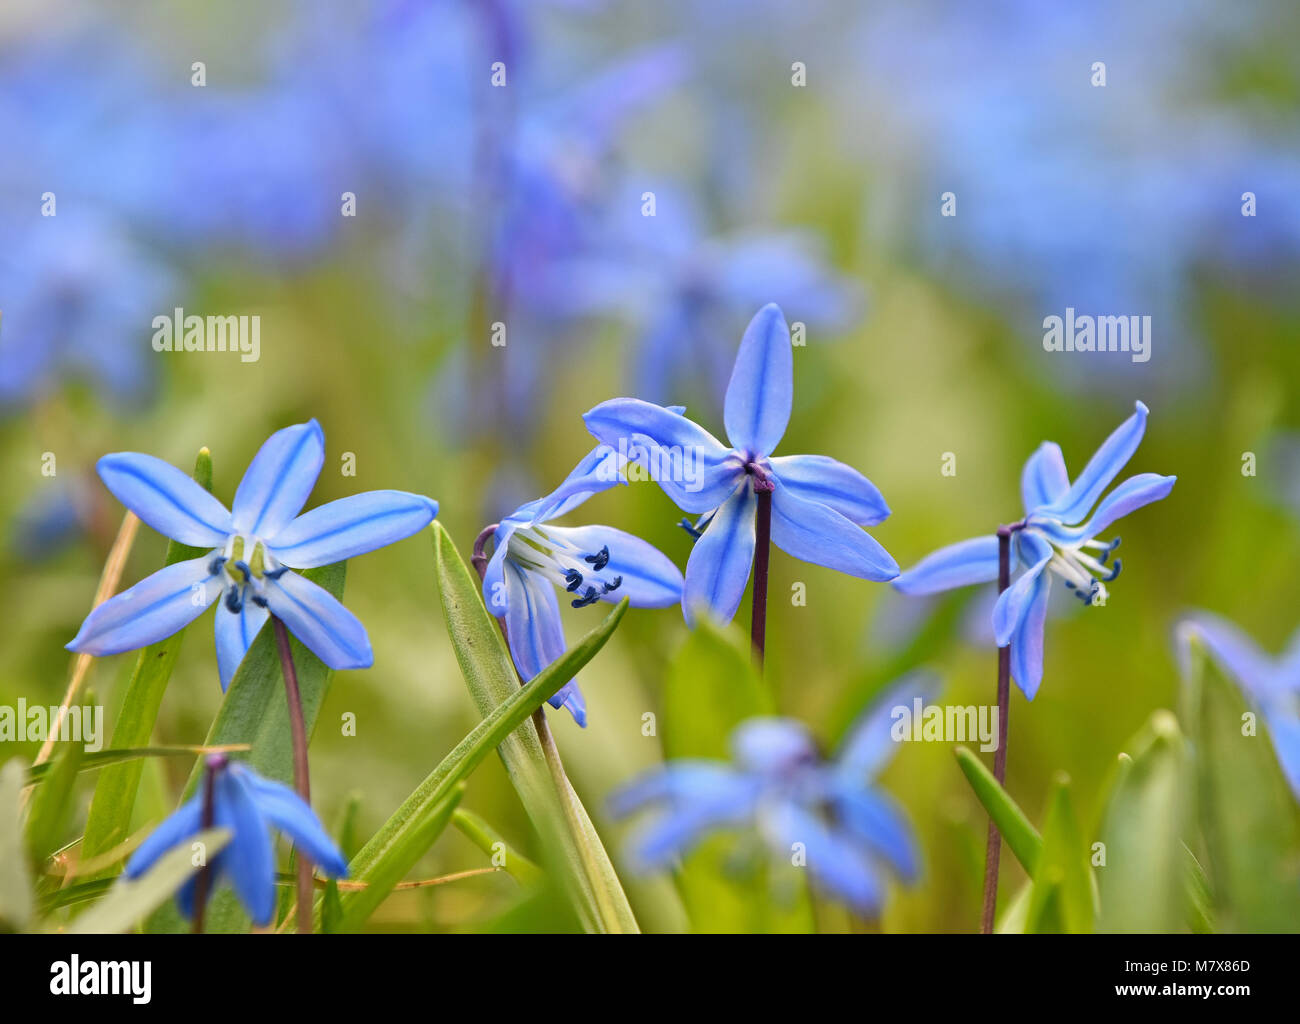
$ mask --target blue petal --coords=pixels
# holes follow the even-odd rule
[[[256,925],[264,926],[270,923],[275,907],[274,854],[269,829],[238,772],[222,771],[217,776],[214,795],[214,825],[232,830],[232,841],[222,850],[222,866],[245,909]]]
[[[880,883],[867,855],[845,835],[833,831],[803,807],[790,801],[783,801],[761,815],[763,831],[775,851],[789,863],[796,844],[800,844],[806,856],[806,865],[815,882],[864,915],[873,916],[879,911],[883,896]]]
[[[1126,480],[1105,497],[1085,525],[1079,529],[1080,537],[1092,537],[1103,533],[1111,524],[1134,510],[1164,498],[1169,494],[1176,481],[1176,476],[1164,476],[1152,473],[1137,475]]]
[[[859,526],[872,526],[884,521],[891,513],[879,490],[870,480],[853,468],[832,458],[818,455],[800,455],[771,458],[770,465],[778,480],[791,493],[802,499],[824,504]]]
[[[1198,612],[1179,623],[1178,629],[1179,653],[1184,673],[1188,671],[1188,641],[1194,636],[1202,642],[1210,654],[1226,672],[1234,678],[1241,687],[1257,701],[1269,703],[1284,695],[1288,688],[1285,675],[1280,671],[1278,663],[1267,654],[1248,636],[1235,625],[1220,617],[1206,612]]]
[[[731,733],[730,744],[733,760],[742,771],[766,777],[778,778],[798,767],[817,763],[819,757],[816,744],[808,728],[801,722],[790,718],[770,717],[759,717],[746,720]]]
[[[328,666],[335,669],[367,668],[373,664],[373,653],[364,627],[358,619],[327,591],[292,571],[287,571],[276,580],[267,580],[265,592],[270,612],[282,620],[293,634]]]
[[[118,453],[104,456],[97,462],[97,470],[106,487],[128,508],[144,522],[159,532],[182,543],[197,547],[216,547],[224,543],[231,530],[231,515],[218,500],[190,477],[175,467],[152,456],[136,453]]]
[[[725,397],[724,418],[728,438],[733,448],[754,456],[766,456],[773,451],[783,436],[790,419],[793,389],[793,356],[789,329],[780,308],[772,302],[758,311],[745,330]]]
[[[218,604],[214,620],[215,643],[222,691],[227,689],[253,640],[269,616],[269,611],[250,600],[244,600],[239,612],[232,612],[223,604]]]
[[[193,837],[201,830],[202,812],[202,794],[183,805],[163,821],[134,852],[126,864],[125,874],[128,879],[135,879],[145,873],[164,854],[181,843]]]
[[[482,587],[484,604],[490,614],[499,618],[505,615],[508,605],[508,591],[505,575],[510,537],[518,526],[509,520],[502,520],[494,534],[494,551],[485,569]]]
[[[920,698],[925,706],[938,696],[940,688],[939,678],[933,673],[925,670],[916,670],[905,675],[872,701],[868,708],[850,728],[841,744],[837,759],[837,773],[850,784],[863,786],[880,771],[897,750],[898,744],[891,735],[895,720],[894,709],[905,706],[911,712],[914,700]]]
[[[519,509],[511,518],[518,518],[531,524],[549,521],[559,517],[579,506],[593,495],[621,483],[626,485],[623,462],[616,450],[604,444],[600,444],[585,456],[560,485],[550,494]]]
[[[313,489],[324,462],[324,436],[319,423],[314,420],[277,431],[261,447],[247,469],[238,487],[232,507],[234,525],[239,531],[265,538],[274,536],[296,517]]]
[[[1044,442],[1027,460],[1022,472],[1021,484],[1023,504],[1026,516],[1038,508],[1059,500],[1068,492],[1070,484],[1063,455],[1059,445],[1054,442]]]
[[[423,496],[395,490],[380,490],[361,493],[327,503],[296,518],[277,534],[265,538],[277,559],[295,568],[309,568],[332,564],[376,549],[406,538],[427,526],[437,514],[438,504]]]
[[[222,577],[210,573],[212,558],[207,556],[179,562],[160,570],[95,608],[83,623],[77,636],[67,645],[67,649],[81,653],[102,656],[140,648],[156,642],[177,632],[203,612],[221,593]]]
[[[516,668],[526,683],[565,653],[566,646],[557,598],[553,586],[542,577],[508,561],[504,567],[507,601],[505,619],[511,652]],[[586,726],[585,703],[575,681],[571,680],[548,701],[554,708],[566,707],[580,726]]]
[[[999,568],[998,538],[994,535],[986,535],[950,545],[931,553],[910,569],[902,573],[892,581],[892,585],[901,592],[911,595],[927,595],[954,588],[997,580]]]
[[[622,577],[622,583],[615,589],[601,595],[601,599],[613,603],[627,596],[632,606],[640,608],[660,608],[669,606],[682,600],[683,574],[668,557],[644,540],[615,528],[599,525],[589,525],[580,527],[548,527],[546,532],[560,536],[584,552],[595,553],[607,547],[610,561],[601,573],[602,577]]]
[[[1050,574],[1043,572],[1036,577],[1021,623],[1011,639],[1010,650],[1010,670],[1013,679],[1029,701],[1034,698],[1042,680],[1044,647],[1044,630],[1051,580]]]
[[[840,790],[833,798],[836,811],[845,828],[890,863],[903,879],[910,881],[916,877],[919,857],[908,821],[897,804],[885,794],[874,790],[845,788]]]
[[[697,610],[705,609],[722,624],[732,620],[740,603],[751,571],[755,542],[755,499],[750,483],[746,477],[713,516],[703,534],[695,543],[688,560],[682,599],[683,612],[687,623],[693,625]]]
[[[1057,519],[1066,524],[1074,524],[1083,520],[1102,493],[1137,450],[1144,434],[1148,411],[1147,407],[1139,400],[1134,414],[1118,427],[1094,454],[1082,472],[1064,495],[1038,511],[1042,514]]]
[[[1035,595],[1037,582],[1054,554],[1051,548],[1043,539],[1025,533],[1021,538],[1021,545],[1035,561],[1010,587],[999,595],[993,614],[993,623],[996,642],[999,647],[1007,646],[1023,620]]]
[[[879,543],[861,528],[827,505],[797,497],[778,480],[772,497],[771,540],[785,552],[804,561],[824,566],[858,578],[877,581],[893,580],[900,573],[897,563]]]
[[[1266,722],[1279,763],[1290,787],[1298,800],[1300,800],[1300,718],[1293,714],[1272,713],[1266,715]]]
[[[342,852],[325,831],[316,815],[298,794],[284,784],[263,778],[245,766],[231,764],[230,770],[238,772],[261,815],[290,838],[310,860],[331,877],[347,877],[348,865]]]
[[[593,436],[645,470],[684,512],[700,514],[710,511],[722,503],[744,473],[739,458],[704,429],[682,415],[665,408],[635,399],[621,398],[602,403],[584,415],[584,421]]]

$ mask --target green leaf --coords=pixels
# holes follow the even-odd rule
[[[76,920],[69,931],[74,934],[101,934],[126,932],[173,896],[201,868],[193,863],[193,843],[203,843],[209,863],[230,840],[230,832],[225,829],[210,829],[196,834],[190,843],[181,844],[163,855],[148,872],[134,881],[120,877],[105,898]]]
[[[1118,933],[1172,933],[1180,931],[1188,920],[1183,837],[1188,817],[1191,779],[1186,745],[1173,715],[1167,711],[1156,711],[1134,741],[1131,763],[1121,765],[1104,813],[1101,835],[1105,851],[1105,866],[1099,868],[1100,911],[1098,931]]]
[[[472,812],[462,808],[455,811],[452,818],[452,824],[492,861],[493,865],[498,865],[523,885],[537,884],[541,879],[543,873],[534,863],[516,850],[485,820]]]
[[[141,650],[123,699],[110,743],[111,748],[137,748],[149,745],[164,694],[173,671],[187,628]],[[82,856],[88,859],[101,854],[119,844],[127,837],[143,767],[133,759],[100,773],[96,783],[82,844]],[[212,484],[212,459],[205,447],[198,453],[193,479],[210,492]],[[166,551],[165,566],[200,556],[204,551],[171,541]]]
[[[425,852],[409,840],[450,797],[455,787],[494,749],[510,742],[518,729],[529,724],[529,716],[567,682],[584,665],[599,651],[617,626],[627,608],[626,599],[610,611],[602,623],[524,687],[514,687],[510,695],[467,734],[370,839],[349,865],[350,879],[369,883],[376,878],[401,878]],[[354,890],[339,895],[346,913],[359,894]]]
[[[58,757],[42,766],[51,765],[51,770],[44,774],[45,783],[36,789],[31,802],[27,825],[27,848],[34,864],[40,865],[58,846],[71,815],[74,790],[84,753],[84,745],[79,742],[68,742]],[[93,697],[88,696],[87,701],[93,707]]]
[[[1188,726],[1193,742],[1198,810],[1214,904],[1213,917],[1220,931],[1277,933],[1300,931],[1300,888],[1295,881],[1300,858],[1300,811],[1281,771],[1264,721],[1248,705],[1237,688],[1205,657],[1198,642],[1193,644],[1190,672],[1183,682]]]
[[[1043,847],[1043,839],[1016,803],[998,783],[992,773],[974,753],[964,746],[957,746],[954,751],[959,764],[979,800],[997,826],[1012,852],[1028,874],[1033,878]]]
[[[33,900],[27,856],[23,841],[21,802],[21,793],[25,784],[25,767],[20,759],[15,758],[8,761],[0,770],[0,931],[8,930],[19,931],[26,927],[32,916]]]
[[[1038,860],[1032,875],[1034,883],[1024,930],[1031,933],[1053,932],[1089,933],[1093,926],[1093,882],[1085,846],[1070,796],[1068,777],[1058,773],[1051,793]]]
[[[583,806],[567,780],[557,787],[537,726],[526,721],[500,746],[500,755],[523,804],[553,861],[561,871],[586,928],[609,932],[637,932],[636,920],[613,866]],[[471,695],[480,713],[487,714],[519,692],[519,682],[498,626],[482,602],[480,585],[458,554],[448,533],[435,521],[432,530],[444,617],[457,659]],[[561,685],[576,673],[577,666],[561,681]]]
[[[210,748],[200,745],[160,745],[154,746],[118,749],[110,748],[84,754],[79,760],[78,771],[82,773],[133,760],[154,757],[185,756],[191,757],[221,750],[243,750],[245,745],[237,745],[232,748]],[[27,771],[27,783],[32,784],[39,783],[48,777],[53,767],[52,763],[48,761],[38,765],[30,766]]]

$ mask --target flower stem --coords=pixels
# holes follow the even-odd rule
[[[290,719],[295,790],[310,807],[310,781],[306,731],[300,691],[287,630],[282,621],[273,615],[271,619],[275,632],[285,686],[287,704]],[[297,912],[299,933],[310,933],[312,928],[313,908],[313,891],[312,864],[300,846],[296,851],[298,880],[297,889]]]
[[[1010,646],[998,648],[997,690],[999,734],[994,763],[994,774],[999,786],[1004,785],[1006,769],[1010,683]],[[991,818],[988,828],[981,928],[982,934],[991,934],[994,929],[1002,836]],[[1000,526],[997,532],[999,547],[998,593],[1004,592],[1010,586],[1010,539],[1016,527]]]
[[[225,760],[223,755],[213,755],[207,760],[204,781],[204,796],[200,824],[201,831],[211,830],[214,823],[215,780],[217,772],[224,766]],[[195,887],[194,911],[192,931],[195,935],[203,933],[206,904],[211,884],[211,866],[207,861],[205,852],[205,862],[199,873]]]
[[[757,503],[756,514],[754,576],[752,600],[751,641],[758,668],[762,670],[765,656],[768,579],[773,484],[767,477],[755,474],[754,485]]]

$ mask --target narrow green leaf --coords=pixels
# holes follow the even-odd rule
[[[210,861],[230,840],[230,831],[223,829],[211,829],[196,834],[191,843],[184,843],[164,854],[152,868],[138,879],[132,880],[120,877],[104,899],[76,920],[69,931],[74,934],[102,934],[127,932],[170,898],[201,868],[194,864],[192,843],[203,843]]]
[[[27,825],[27,848],[34,864],[39,865],[57,848],[70,819],[75,785],[84,755],[84,745],[79,742],[67,742],[58,757],[44,764],[53,766],[46,775],[44,784],[36,789],[31,802]]]
[[[159,745],[154,746],[118,749],[110,748],[84,754],[79,760],[78,771],[83,773],[123,762],[152,757],[186,756],[193,757],[217,750],[244,750],[246,745],[237,745],[232,748],[208,748],[201,745]],[[38,765],[30,766],[27,771],[27,783],[32,784],[41,782],[48,777],[53,768],[53,763],[48,761]]]
[[[159,710],[188,627],[141,650],[123,699],[109,747],[120,749],[144,747],[150,743]],[[101,773],[96,782],[82,844],[83,856],[90,859],[123,842],[127,835],[143,768],[139,762],[128,760]],[[205,447],[198,453],[193,479],[210,492],[212,484],[212,459]],[[167,548],[165,566],[200,556],[204,551],[171,541]]]
[[[456,810],[452,818],[452,824],[489,858],[494,866],[499,866],[523,885],[531,885],[540,881],[543,872],[536,865],[513,847],[484,819],[470,811],[462,808]]]
[[[1016,803],[997,782],[992,773],[974,753],[964,746],[956,746],[955,753],[959,764],[979,800],[997,826],[1012,852],[1028,874],[1033,878],[1043,847],[1043,839]]]
[[[637,932],[636,920],[606,850],[571,785],[557,790],[537,728],[527,721],[500,746],[500,756],[526,810],[565,879],[586,926],[596,931]],[[445,622],[463,675],[479,712],[485,715],[519,692],[519,683],[498,626],[483,604],[479,583],[459,555],[448,533],[435,521],[432,530]]]
[[[32,916],[33,900],[27,856],[23,841],[21,795],[25,782],[25,766],[19,758],[8,760],[0,770],[0,931],[20,931],[26,927]]]
[[[1093,925],[1093,883],[1084,843],[1070,796],[1068,777],[1059,773],[1053,785],[1043,832],[1042,845],[1034,875],[1034,885],[1024,930],[1031,933],[1055,932],[1090,933]]]

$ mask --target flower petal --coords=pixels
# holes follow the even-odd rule
[[[566,645],[557,597],[554,588],[548,581],[510,561],[505,561],[504,568],[507,602],[505,618],[511,653],[516,667],[525,682],[530,681],[565,652]],[[571,680],[548,701],[555,708],[567,708],[580,726],[586,726],[586,704],[575,681]]]
[[[164,854],[186,840],[194,836],[201,830],[202,810],[202,793],[183,805],[160,823],[158,827],[145,839],[128,860],[125,869],[126,878],[137,878],[146,872]]]
[[[1287,681],[1277,662],[1259,647],[1254,640],[1232,623],[1208,612],[1197,612],[1180,622],[1177,631],[1180,660],[1185,674],[1188,670],[1189,641],[1194,637],[1201,641],[1212,657],[1253,698],[1263,703],[1268,703],[1282,696],[1288,689]]]
[[[231,515],[219,501],[190,477],[172,465],[149,455],[128,452],[105,455],[97,462],[97,470],[106,487],[128,508],[153,529],[182,543],[197,547],[216,547],[223,544],[231,529]]]
[[[835,808],[846,829],[884,858],[907,881],[913,880],[917,875],[919,858],[916,844],[906,817],[899,806],[885,794],[875,790],[846,788],[839,791],[833,798]]]
[[[146,646],[174,634],[198,616],[221,594],[223,577],[211,573],[212,556],[206,555],[198,558],[179,562],[160,570],[95,608],[83,623],[77,635],[67,646],[67,650],[99,656],[109,655]]]
[[[1060,446],[1054,442],[1043,442],[1026,462],[1022,472],[1021,484],[1023,505],[1026,515],[1043,506],[1058,500],[1068,492],[1070,486],[1068,474]]]
[[[380,490],[361,493],[327,503],[299,516],[267,541],[276,557],[285,564],[298,568],[311,568],[335,563],[376,549],[406,538],[427,526],[438,513],[437,502],[423,496],[397,490]]]
[[[1048,505],[1038,510],[1042,515],[1057,519],[1064,524],[1075,524],[1084,519],[1101,494],[1134,454],[1143,437],[1148,413],[1147,407],[1138,400],[1134,414],[1118,427],[1097,450],[1066,493]]]
[[[1134,475],[1122,483],[1103,499],[1092,516],[1080,529],[1082,537],[1092,537],[1102,533],[1114,522],[1140,507],[1165,498],[1171,491],[1176,481],[1176,476],[1164,476],[1152,473]]]
[[[593,495],[619,484],[627,485],[622,458],[616,450],[605,444],[600,444],[585,456],[558,487],[548,495],[519,509],[511,518],[519,518],[531,525],[556,519],[577,507]]]
[[[620,398],[601,403],[584,415],[584,422],[595,437],[646,472],[683,511],[694,514],[709,512],[720,505],[732,491],[744,471],[739,458],[707,431],[684,416],[669,409],[636,399]]]
[[[269,616],[268,611],[250,600],[244,600],[240,612],[232,612],[223,604],[219,603],[214,619],[215,642],[221,687],[224,692],[228,687],[252,642]]]
[[[755,456],[766,456],[773,451],[783,436],[790,419],[793,390],[793,355],[789,330],[781,310],[775,303],[768,303],[754,316],[744,333],[725,397],[724,420],[728,438],[733,448]]]
[[[1012,635],[1020,625],[1035,593],[1035,587],[1038,577],[1042,575],[1053,554],[1051,547],[1043,540],[1030,534],[1022,534],[1020,541],[1022,553],[1035,560],[1021,576],[999,595],[993,614],[993,623],[996,642],[999,647],[1007,646],[1011,641]]]
[[[892,581],[892,585],[902,593],[919,596],[931,594],[954,588],[997,580],[999,568],[998,538],[994,535],[985,535],[950,545],[931,553],[910,569],[902,573]]]
[[[836,772],[851,785],[862,787],[879,772],[897,750],[898,744],[892,736],[896,708],[905,707],[911,712],[914,700],[921,699],[923,706],[936,698],[940,689],[940,681],[934,673],[924,670],[916,670],[906,674],[879,696],[873,699],[869,707],[850,728],[840,745],[836,760]]]
[[[1044,647],[1044,629],[1052,576],[1044,571],[1036,577],[1020,624],[1010,642],[1010,670],[1012,678],[1029,701],[1034,698],[1042,680]]]
[[[261,447],[250,464],[237,490],[232,507],[233,523],[238,531],[265,538],[274,537],[298,515],[315,485],[324,462],[324,435],[319,423],[315,419],[277,431]]]
[[[788,861],[797,843],[806,854],[806,864],[815,882],[861,913],[871,917],[878,913],[883,897],[881,885],[867,855],[844,834],[832,830],[802,806],[787,800],[765,809],[759,817],[763,834],[778,855]]]
[[[721,623],[730,622],[739,606],[751,571],[755,542],[755,499],[749,480],[745,477],[712,517],[703,534],[695,543],[687,563],[682,600],[683,612],[688,625],[693,625],[697,611],[704,609]]]
[[[317,865],[327,874],[333,877],[347,877],[348,865],[343,853],[325,831],[316,815],[298,794],[284,784],[263,778],[245,766],[232,764],[229,769],[239,773],[260,814],[284,833]]]
[[[827,505],[800,498],[782,486],[778,479],[772,498],[771,541],[794,557],[863,579],[878,581],[892,580],[900,573],[897,563],[879,543],[861,528]]]
[[[265,594],[270,612],[282,620],[291,632],[329,667],[336,669],[366,668],[373,664],[373,653],[364,627],[360,621],[326,590],[294,572],[286,571],[278,579],[266,581]]]
[[[859,526],[875,526],[889,517],[890,510],[879,490],[869,479],[853,468],[832,458],[818,455],[800,455],[771,458],[770,464],[774,473],[789,492],[803,499],[824,504]]]
[[[245,909],[256,925],[264,926],[270,923],[275,907],[274,852],[268,825],[262,817],[239,773],[227,770],[219,773],[215,783],[214,802],[214,825],[232,830],[232,839],[222,852],[222,865]]]
[[[1266,713],[1265,719],[1280,766],[1296,798],[1300,801],[1300,718],[1292,714]]]
[[[629,533],[604,525],[589,525],[580,527],[546,527],[546,533],[559,535],[583,552],[594,554],[607,547],[610,558],[601,576],[622,577],[622,583],[615,589],[601,595],[601,599],[613,603],[627,596],[632,606],[642,608],[660,608],[669,606],[681,600],[683,585],[683,575],[670,559],[651,544]]]

